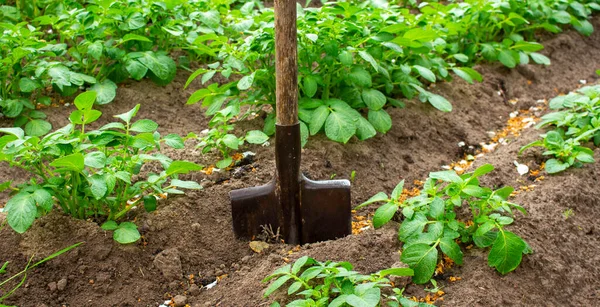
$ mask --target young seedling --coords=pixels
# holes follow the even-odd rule
[[[323,263],[304,255],[292,265],[283,266],[264,279],[263,282],[274,280],[264,292],[266,298],[288,283],[287,296],[298,296],[302,298],[291,301],[286,305],[291,307],[310,306],[359,306],[370,307],[383,306],[384,301],[389,306],[432,306],[427,304],[419,304],[402,297],[402,291],[394,288],[394,294],[388,296],[382,292],[382,288],[391,288],[392,286],[387,276],[413,276],[413,270],[406,268],[395,268],[383,270],[369,275],[363,275],[355,271],[349,262],[336,262],[328,261]],[[280,306],[279,302],[275,302],[270,306]]]
[[[555,157],[546,161],[545,170],[551,174],[561,172],[571,167],[580,167],[585,163],[591,163],[595,162],[593,150],[582,145],[592,140],[596,146],[600,145],[600,85],[584,87],[566,95],[553,98],[549,104],[550,108],[557,111],[544,115],[537,127],[555,126],[555,130],[542,134],[543,140],[537,140],[520,148],[519,154],[532,147],[542,147],[547,150],[542,154]]]

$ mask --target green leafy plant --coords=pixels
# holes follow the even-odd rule
[[[26,266],[23,270],[4,280],[0,282],[0,291],[7,284],[11,281],[21,276],[23,276],[18,284],[11,289],[7,291],[3,290],[4,294],[0,293],[0,306],[6,306],[1,303],[10,296],[24,284],[27,278],[27,273],[34,268],[63,254],[77,247],[84,242],[80,242],[70,246],[52,254],[45,258],[39,261],[32,264],[32,262],[34,255],[31,256]],[[0,275],[6,274],[6,270],[10,262],[5,262],[0,269]]]
[[[398,97],[417,98],[444,112],[452,111],[452,104],[443,97],[429,91],[430,84],[443,80],[450,80],[456,75],[470,83],[481,81],[481,75],[469,66],[482,61],[497,61],[510,68],[520,64],[536,63],[549,66],[550,60],[539,52],[544,47],[534,40],[533,34],[540,29],[556,33],[561,31],[563,25],[571,24],[584,35],[589,35],[593,28],[588,20],[592,12],[600,7],[595,1],[487,1],[471,0],[444,4],[433,2],[423,3],[411,10],[385,1],[348,1],[328,2],[317,8],[298,8],[298,52],[300,107],[299,115],[306,138],[322,131],[332,140],[346,144],[354,135],[360,140],[371,138],[378,132],[386,133],[392,125],[388,107],[403,107],[403,103]],[[219,73],[230,82],[216,88],[227,89],[219,92],[200,89],[189,99],[195,102],[209,94],[220,98],[204,100],[202,105],[207,108],[207,115],[212,116],[218,109],[230,106],[243,106],[246,112],[254,113],[273,109],[263,107],[275,103],[273,10],[265,8],[253,13],[247,10],[252,4],[242,9],[252,20],[242,20],[245,39],[233,39],[222,45],[216,62],[197,70],[187,82],[201,77],[202,83],[208,82]],[[274,114],[268,112],[263,130],[268,136],[274,132]]]
[[[328,306],[332,307],[339,306],[370,307],[383,306],[382,301],[387,303],[387,306],[431,306],[426,304],[419,304],[402,297],[402,290],[393,289],[393,295],[386,295],[382,293],[381,288],[391,287],[390,281],[385,277],[390,275],[397,276],[413,276],[413,270],[406,268],[395,268],[383,270],[369,275],[363,275],[355,271],[349,262],[336,262],[328,261],[323,263],[304,255],[292,265],[283,266],[264,279],[264,283],[274,280],[264,292],[264,296],[267,297],[288,283],[287,296],[294,295],[304,297],[290,302],[286,306],[291,307]],[[279,306],[279,303],[275,302],[270,306]]]
[[[520,205],[509,202],[508,198],[513,191],[512,187],[505,187],[495,190],[481,186],[477,178],[490,172],[494,169],[492,165],[486,164],[469,173],[458,175],[453,170],[430,173],[419,195],[400,202],[404,182],[399,183],[390,196],[382,191],[358,207],[381,202],[385,203],[377,209],[373,218],[373,227],[381,227],[390,221],[399,210],[404,218],[399,229],[399,240],[403,242],[401,260],[414,270],[413,282],[420,284],[428,282],[433,275],[441,254],[446,255],[459,265],[463,263],[463,255],[459,243],[468,244],[472,243],[481,248],[491,247],[488,256],[488,264],[502,274],[512,271],[521,263],[522,255],[533,252],[528,244],[516,234],[504,228],[513,223],[513,209],[526,213]],[[471,215],[462,220],[458,216],[458,209],[466,205]],[[467,224],[466,219],[473,221]]]
[[[21,128],[1,128],[0,133],[6,134],[0,138],[0,160],[27,171],[33,176],[28,182],[15,186],[10,182],[2,184],[3,189],[12,189],[13,195],[5,207],[9,224],[16,232],[23,233],[30,227],[36,218],[52,210],[56,201],[64,213],[80,219],[92,218],[109,222],[102,228],[115,230],[115,240],[124,243],[134,242],[139,236],[135,225],[122,223],[118,228],[113,227],[115,222],[121,219],[136,206],[143,205],[146,211],[155,211],[158,199],[168,194],[184,194],[180,189],[201,189],[197,182],[178,180],[177,175],[201,170],[202,166],[186,161],[174,161],[159,152],[162,144],[175,148],[183,148],[183,139],[174,133],[163,137],[157,132],[158,124],[148,119],[132,121],[139,109],[139,104],[128,112],[114,116],[122,121],[109,123],[96,130],[86,130],[90,124],[96,121],[103,113],[93,109],[96,93],[92,91],[80,94],[75,100],[76,110],[69,115],[70,124],[43,137],[26,136]],[[164,169],[158,172],[143,172],[141,168],[151,163]]]
[[[233,163],[233,159],[231,155],[232,151],[238,150],[246,142],[253,144],[265,144],[269,138],[266,134],[259,130],[254,130],[248,131],[244,137],[238,137],[233,133],[234,125],[230,123],[231,119],[239,114],[239,110],[231,106],[218,111],[208,124],[210,128],[202,132],[198,138],[199,142],[197,146],[201,148],[203,154],[216,150],[224,157],[216,163],[216,168],[224,169],[228,167]],[[194,135],[188,136],[193,137]]]
[[[545,170],[551,174],[561,172],[573,166],[580,167],[585,163],[591,163],[595,162],[593,150],[582,145],[592,140],[595,146],[600,145],[600,85],[582,87],[576,91],[563,96],[559,96],[552,99],[549,104],[550,109],[558,111],[544,115],[536,128],[541,128],[554,125],[555,129],[542,135],[543,140],[537,140],[520,148],[520,154],[532,147],[542,147],[547,150],[542,154],[555,157],[545,162]]]

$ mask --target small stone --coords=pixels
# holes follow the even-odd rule
[[[63,278],[64,279],[59,280],[56,285],[57,285],[57,289],[60,291],[62,291],[66,288],[67,284],[67,279]]]
[[[244,256],[241,260],[242,263],[244,263],[248,262],[251,258],[250,256]]]
[[[48,287],[51,292],[53,292],[57,290],[57,284],[56,282],[52,282],[48,284]]]
[[[99,272],[101,273],[96,274],[96,281],[101,283],[109,280],[112,274],[104,272]]]
[[[155,256],[155,258],[153,262],[154,266],[158,268],[162,273],[165,279],[169,281],[178,280],[182,277],[182,267],[180,257],[177,249],[166,249]]]
[[[178,295],[173,298],[173,303],[175,307],[181,307],[185,306],[187,301],[187,297],[182,295]]]
[[[168,288],[171,290],[175,290],[179,287],[179,283],[177,281],[173,281],[169,283]]]
[[[201,225],[198,223],[193,223],[191,226],[192,230],[195,232],[199,232],[201,229]]]
[[[193,296],[197,296],[200,292],[200,288],[195,284],[193,284],[189,287],[188,292],[189,294]]]

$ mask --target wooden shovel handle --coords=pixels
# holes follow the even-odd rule
[[[290,125],[294,125],[298,123],[298,106],[297,39],[297,28],[296,21],[297,17],[296,0],[275,0],[274,4],[275,10],[275,34],[276,56],[276,106],[277,124],[286,126]]]

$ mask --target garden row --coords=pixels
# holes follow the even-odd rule
[[[378,306],[382,301],[391,306],[431,306],[403,298],[404,289],[383,290],[391,285],[386,276],[412,276],[412,282],[419,284],[430,282],[437,289],[434,275],[444,257],[459,265],[463,265],[463,252],[460,247],[472,244],[480,248],[489,248],[488,264],[502,274],[506,274],[518,268],[524,254],[529,254],[534,251],[520,236],[504,228],[514,222],[514,208],[526,215],[525,208],[509,201],[514,191],[513,187],[505,186],[496,190],[481,186],[478,178],[494,170],[492,164],[484,164],[471,172],[462,174],[454,170],[432,172],[416,196],[408,197],[402,180],[389,195],[381,191],[355,209],[377,203],[385,203],[374,212],[373,223],[374,228],[382,227],[397,215],[402,215],[397,239],[403,243],[400,260],[411,268],[386,269],[370,275],[362,275],[353,271],[349,263],[319,262],[304,255],[293,264],[282,267],[266,278],[263,282],[276,278],[265,291],[265,298],[283,286],[288,285],[287,295],[304,296],[285,305],[294,307],[303,306]],[[545,147],[544,156],[553,156],[544,163],[546,171],[551,174],[563,171],[570,167],[582,167],[584,163],[594,163],[593,150],[585,145],[599,145],[600,135],[600,84],[581,88],[566,95],[553,98],[549,103],[550,110],[559,110],[544,115],[536,128],[552,126],[553,130],[542,135],[542,139],[522,147],[521,152],[533,146]],[[465,206],[469,208],[470,216],[465,216],[459,208]],[[280,306],[276,303],[270,306]]]

